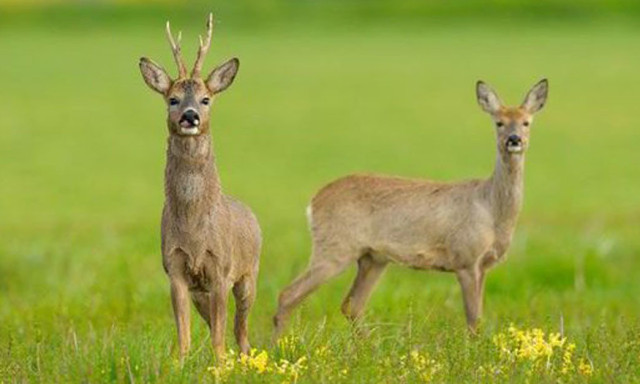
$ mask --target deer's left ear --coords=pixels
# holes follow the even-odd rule
[[[231,85],[237,73],[239,66],[239,61],[236,57],[230,60],[219,66],[212,71],[206,81],[206,85],[211,92],[215,94],[223,91]]]
[[[147,85],[152,89],[159,93],[164,94],[170,88],[171,84],[171,80],[163,68],[151,60],[144,57],[140,59],[139,66],[144,80]]]
[[[548,79],[543,79],[535,85],[533,87],[529,92],[526,97],[522,105],[529,113],[534,113],[542,109],[546,102],[547,97],[548,93]]]

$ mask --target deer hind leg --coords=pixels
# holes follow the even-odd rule
[[[474,335],[476,333],[477,323],[482,313],[485,275],[485,271],[474,268],[472,269],[468,269],[460,270],[456,272],[458,280],[461,286],[463,296],[466,318],[469,329]]]
[[[347,262],[330,261],[325,258],[317,257],[312,259],[312,263],[307,270],[282,291],[279,296],[277,313],[274,317],[274,340],[277,340],[285,326],[288,319],[293,309],[297,306],[309,295],[325,282],[341,273],[345,268],[351,259],[345,259]]]
[[[357,275],[348,294],[345,298],[342,305],[342,313],[351,321],[356,322],[361,316],[367,301],[372,293],[374,287],[386,268],[387,263],[374,260],[372,256],[368,254],[361,257],[358,261],[358,270]]]
[[[209,293],[203,292],[192,292],[191,296],[194,304],[199,314],[209,327],[211,326],[210,317],[210,305],[211,301]]]
[[[236,309],[234,327],[235,338],[241,353],[248,354],[250,350],[250,345],[248,337],[248,317],[250,309],[255,299],[256,294],[255,279],[249,276],[245,276],[233,286],[233,292],[235,301]]]

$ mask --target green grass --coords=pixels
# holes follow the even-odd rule
[[[216,31],[209,66],[238,55],[242,64],[236,83],[214,103],[213,139],[225,190],[249,204],[258,215],[265,237],[257,301],[251,316],[252,344],[276,357],[309,357],[309,369],[298,382],[412,382],[381,363],[419,349],[442,365],[435,382],[481,382],[476,370],[499,359],[492,338],[511,324],[558,333],[562,320],[565,334],[594,366],[593,382],[640,382],[640,281],[637,273],[640,269],[640,165],[637,85],[640,81],[639,28],[615,21],[586,24],[515,22],[496,25],[482,22],[429,25],[402,22],[346,24],[324,29],[319,22],[307,27],[299,19],[293,28],[238,28],[223,22]],[[145,87],[137,68],[138,57],[148,55],[174,71],[161,24],[144,23],[139,26],[112,24],[83,29],[21,26],[0,30],[2,93],[0,111],[0,382],[193,382],[213,378],[207,368],[213,365],[207,330],[193,312],[193,351],[181,368],[174,356],[175,332],[159,249],[159,219],[162,203],[165,132],[163,101]],[[508,260],[489,274],[485,314],[480,336],[474,340],[466,334],[459,290],[453,275],[390,268],[373,295],[364,321],[372,336],[356,340],[338,310],[355,270],[325,285],[295,313],[289,332],[296,336],[295,347],[286,351],[268,346],[277,293],[305,268],[310,247],[303,208],[317,189],[334,178],[357,170],[445,180],[489,176],[494,162],[493,126],[476,104],[473,85],[478,78],[491,83],[508,103],[519,103],[530,86],[543,77],[550,78],[550,100],[534,124],[527,163],[524,207]],[[183,28],[186,54],[193,57],[199,23]],[[525,381],[527,368],[496,381]],[[247,375],[236,380],[273,382],[273,376]],[[313,351],[328,344],[330,355],[319,362]]]

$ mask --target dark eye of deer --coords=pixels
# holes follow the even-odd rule
[[[171,98],[169,99],[169,103],[171,106],[175,106],[179,104],[179,100],[176,98]]]
[[[505,124],[502,122],[497,122],[496,125],[497,127],[501,127]]]
[[[528,127],[530,123],[528,121],[524,121],[526,122],[523,122],[523,125],[526,127]]]
[[[203,98],[201,101],[202,104],[205,105],[209,105],[210,101],[210,99],[208,98]]]

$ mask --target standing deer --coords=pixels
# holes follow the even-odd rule
[[[307,211],[312,235],[312,253],[308,269],[280,293],[278,311],[274,318],[275,338],[280,335],[292,310],[306,297],[326,281],[342,272],[352,263],[357,262],[357,275],[342,305],[342,313],[354,322],[361,316],[366,302],[388,263],[395,263],[418,269],[432,269],[455,273],[462,289],[467,323],[470,330],[474,333],[482,310],[485,276],[488,269],[503,259],[511,241],[522,202],[524,162],[533,114],[542,108],[547,98],[548,84],[546,79],[535,84],[520,107],[505,107],[491,88],[481,81],[476,86],[477,99],[482,109],[490,115],[496,127],[497,139],[497,158],[493,174],[489,179],[447,183],[373,175],[350,175],[328,184],[315,195]]]
[[[207,25],[207,34],[204,40],[200,36],[200,44],[196,62],[189,76],[181,55],[180,36],[174,41],[168,21],[166,31],[179,72],[177,79],[172,80],[161,66],[146,58],[141,58],[139,65],[146,84],[164,97],[168,111],[167,123],[169,133],[166,156],[165,181],[165,201],[161,224],[163,265],[170,281],[172,303],[178,335],[180,356],[184,358],[190,347],[190,316],[189,293],[199,313],[210,328],[213,347],[217,357],[223,356],[225,348],[224,339],[229,289],[233,290],[236,306],[234,334],[241,352],[248,353],[250,346],[248,338],[248,315],[255,298],[261,241],[259,224],[250,209],[238,201],[222,193],[210,136],[210,109],[213,98],[232,84],[240,63],[236,57],[215,68],[204,81],[201,77],[203,62],[211,43],[212,29],[212,17],[210,13]]]

